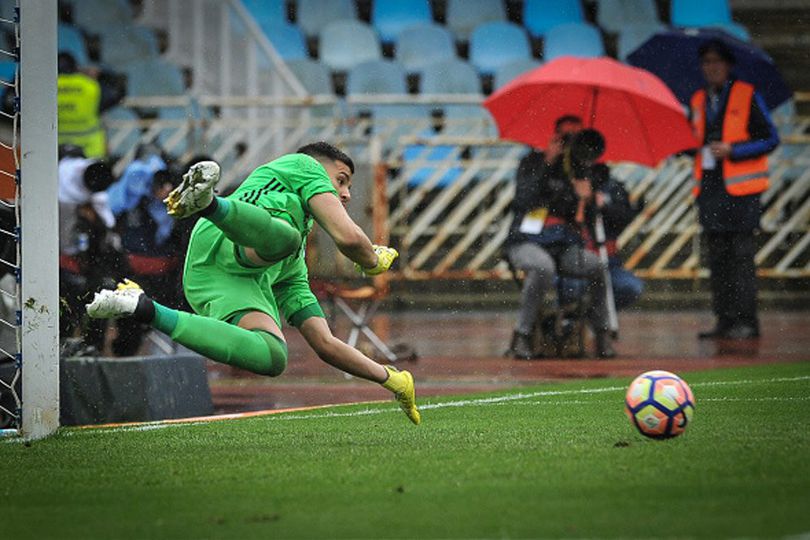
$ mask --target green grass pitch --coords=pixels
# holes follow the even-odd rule
[[[624,390],[631,379],[607,379],[543,385],[517,391],[423,400],[423,425],[415,427],[391,404],[356,405],[231,421],[141,429],[62,430],[57,436],[27,447],[16,441],[0,441],[0,537],[9,539],[80,538],[280,538],[625,537],[773,537],[810,534],[810,362],[683,374],[696,395],[697,411],[684,436],[668,441],[648,440],[637,434],[623,413]]]

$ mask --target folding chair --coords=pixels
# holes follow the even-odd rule
[[[416,353],[407,346],[399,345],[390,347],[371,329],[370,325],[380,304],[387,294],[387,287],[381,288],[369,285],[355,288],[344,287],[328,282],[316,282],[311,285],[317,296],[325,301],[332,307],[330,315],[331,322],[334,324],[338,309],[348,318],[352,326],[346,341],[348,345],[357,348],[361,335],[366,337],[371,344],[384,360],[392,363],[403,360],[416,360]]]

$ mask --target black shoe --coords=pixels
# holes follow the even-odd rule
[[[617,354],[612,346],[611,339],[608,333],[604,333],[600,334],[597,334],[595,338],[596,348],[595,353],[598,358],[606,359],[615,358]]]
[[[531,342],[531,336],[517,332],[514,332],[511,345],[506,355],[519,360],[530,360],[536,357],[535,356]]]
[[[722,337],[726,339],[740,340],[753,339],[759,338],[759,331],[754,327],[746,325],[736,325],[723,333]]]

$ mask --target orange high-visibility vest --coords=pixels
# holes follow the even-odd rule
[[[726,188],[729,194],[737,196],[757,194],[766,191],[769,185],[767,156],[763,156],[736,161],[727,158],[722,161],[722,172]],[[746,82],[734,81],[731,87],[723,119],[721,141],[729,144],[750,140],[751,136],[748,130],[749,119],[754,92],[754,87]],[[706,102],[706,91],[702,89],[695,92],[691,99],[692,123],[694,132],[699,141],[704,141],[706,126],[705,106]],[[695,197],[700,193],[702,170],[702,158],[699,152],[694,160],[694,176],[697,183],[693,190]]]

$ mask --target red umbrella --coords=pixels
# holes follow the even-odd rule
[[[493,115],[502,138],[524,143],[539,148],[545,148],[553,132],[556,119],[564,115],[576,115],[583,119],[585,126],[599,130],[606,138],[606,147],[603,159],[607,161],[629,161],[652,166],[674,153],[699,146],[695,139],[682,107],[670,89],[659,79],[648,71],[626,65],[609,58],[561,57],[518,77],[487,98],[483,104]]]

